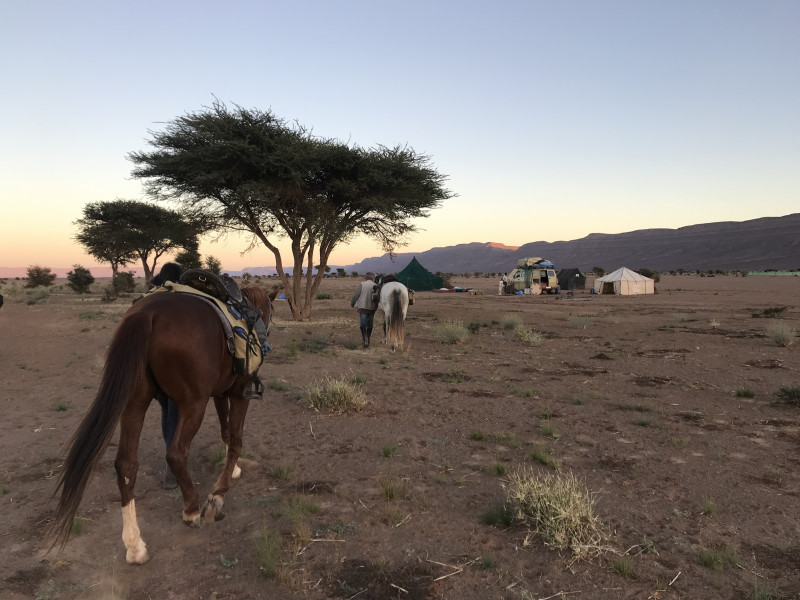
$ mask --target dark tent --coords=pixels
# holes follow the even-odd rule
[[[442,278],[434,275],[424,268],[414,257],[402,271],[395,273],[396,279],[410,289],[417,291],[428,291],[442,288],[444,284]]]
[[[563,290],[581,290],[585,289],[586,277],[578,268],[566,268],[559,271],[557,275],[559,287]]]

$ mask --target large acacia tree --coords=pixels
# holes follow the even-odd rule
[[[162,131],[151,131],[150,151],[133,152],[128,156],[134,164],[133,176],[145,179],[148,190],[154,197],[176,201],[185,209],[204,216],[209,227],[221,232],[236,231],[251,234],[250,250],[260,242],[272,253],[295,320],[307,319],[330,256],[335,247],[361,233],[378,240],[385,251],[392,252],[415,229],[412,218],[428,216],[428,211],[453,195],[444,186],[445,177],[431,167],[429,158],[403,146],[366,149],[315,136],[299,124],[289,124],[268,111],[227,106],[217,101],[212,106],[179,117],[166,124]],[[282,239],[288,239],[291,250],[291,278],[287,275],[277,241]]]
[[[83,217],[76,221],[79,230],[75,237],[86,249],[89,254],[100,260],[111,264],[113,277],[116,277],[119,268],[138,259],[142,262],[146,281],[152,280],[159,258],[166,253],[180,248],[197,251],[198,237],[205,227],[199,220],[185,217],[177,212],[151,203],[119,199],[114,201],[90,203],[83,207]]]

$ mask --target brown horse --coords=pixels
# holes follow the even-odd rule
[[[188,294],[160,293],[147,296],[133,305],[123,318],[111,342],[99,390],[87,414],[74,435],[55,494],[61,489],[53,530],[55,542],[65,545],[80,502],[93,470],[108,445],[116,424],[120,423],[119,445],[114,465],[121,497],[123,524],[122,537],[127,550],[126,559],[129,564],[142,564],[150,559],[136,520],[134,488],[139,465],[137,455],[140,435],[146,411],[156,394],[163,394],[175,401],[178,407],[179,419],[174,438],[167,452],[167,462],[177,481],[183,496],[183,521],[190,525],[199,525],[201,517],[208,521],[222,519],[223,496],[240,472],[237,462],[241,448],[244,422],[249,402],[243,394],[251,376],[235,374],[220,319],[206,302]],[[187,462],[190,445],[200,426],[210,397],[214,400],[227,453],[225,465],[201,511],[198,493],[187,470]],[[241,290],[246,299],[261,312],[264,323],[268,327],[276,292],[270,295],[259,288],[252,287]]]

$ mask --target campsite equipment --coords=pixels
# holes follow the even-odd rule
[[[593,291],[597,294],[633,295],[646,294],[654,294],[654,279],[648,278],[625,267],[622,267],[613,272],[595,280]]]
[[[246,387],[253,380],[250,374],[236,374],[219,317],[208,303],[191,295],[178,293],[153,293],[135,302],[120,323],[110,345],[99,389],[92,404],[73,438],[56,491],[61,490],[53,526],[55,543],[65,544],[70,534],[74,518],[93,470],[101,459],[119,422],[120,430],[115,466],[122,507],[123,536],[128,564],[143,564],[150,558],[136,519],[134,489],[139,463],[137,457],[139,441],[146,411],[155,396],[167,396],[177,404],[179,415],[178,428],[165,457],[183,495],[183,521],[196,526],[203,517],[207,522],[221,519],[225,493],[241,471],[237,465],[249,399],[245,393]],[[225,464],[201,510],[197,491],[187,468],[190,443],[201,426],[209,397],[213,397],[221,428],[221,438],[227,449]],[[241,289],[243,296],[259,311],[265,328],[269,324],[275,292],[269,295],[258,286]]]
[[[581,290],[585,289],[586,277],[578,268],[564,268],[557,273],[558,284],[561,290]]]
[[[517,263],[517,268],[513,269],[503,280],[506,286],[506,294],[513,294],[519,291],[535,295],[542,293],[554,294],[560,290],[553,263],[540,257],[528,257],[519,259]]]
[[[408,288],[418,291],[430,291],[444,287],[444,282],[442,278],[435,275],[430,272],[423,266],[414,257],[402,271],[395,273],[394,277]]]

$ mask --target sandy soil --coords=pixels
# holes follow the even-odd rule
[[[131,299],[103,305],[99,293],[82,297],[63,291],[36,305],[8,299],[0,311],[0,466],[0,599],[70,599],[439,598],[614,598],[800,598],[800,408],[780,401],[779,389],[800,386],[800,340],[785,348],[776,344],[767,332],[777,322],[799,328],[800,278],[663,277],[654,296],[497,297],[494,279],[457,279],[452,283],[481,290],[483,295],[418,293],[409,313],[405,351],[391,354],[375,333],[371,349],[361,350],[356,313],[348,305],[357,280],[326,280],[311,323],[292,323],[286,304],[279,304],[271,338],[274,350],[260,372],[268,388],[263,400],[250,405],[244,450],[251,463],[226,498],[226,519],[195,530],[182,524],[180,494],[159,487],[164,462],[157,404],[149,411],[140,449],[141,466],[136,490],[139,523],[153,559],[137,568],[125,564],[118,495],[113,471],[114,441],[102,460],[80,508],[75,534],[61,553],[47,552],[45,534],[53,513],[52,494],[63,449],[94,396],[109,339]],[[527,468],[537,473],[554,472],[533,458],[534,448],[549,450],[561,474],[574,473],[594,495],[597,512],[610,533],[608,553],[590,561],[573,561],[568,553],[547,548],[522,525],[486,525],[486,511],[503,503],[506,475]],[[361,380],[371,402],[361,413],[335,415],[312,412],[302,397],[308,383],[344,374]],[[218,428],[212,405],[193,446],[190,468],[202,494],[208,491],[217,473]],[[283,541],[277,576],[265,577],[255,547],[266,532]],[[441,344],[436,325],[457,318],[477,329],[463,345]],[[512,315],[544,337],[538,348],[520,341],[503,325]],[[699,564],[702,552],[724,548],[731,560],[716,569]],[[787,307],[779,319],[754,318],[752,314],[777,306]],[[736,396],[744,388],[754,397]]]

